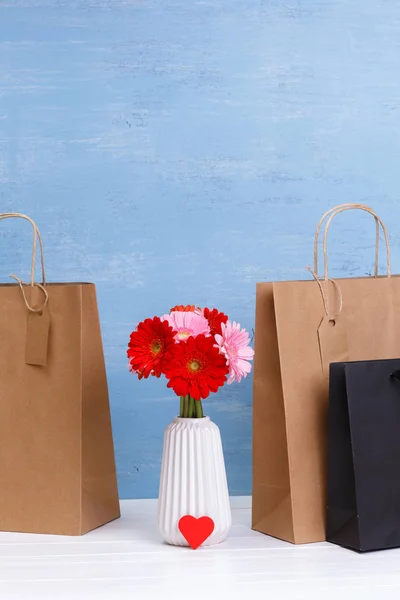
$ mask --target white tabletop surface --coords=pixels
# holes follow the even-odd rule
[[[0,600],[146,600],[150,598],[180,600],[247,599],[372,600],[400,599],[400,549],[361,555],[326,543],[296,546],[250,531],[250,498],[232,498],[233,524],[228,540],[218,546],[202,547],[197,550],[168,546],[160,539],[155,526],[156,500],[130,500],[121,502],[122,518],[81,538],[0,533]]]

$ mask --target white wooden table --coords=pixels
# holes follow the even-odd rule
[[[194,550],[168,546],[161,542],[155,527],[156,500],[122,501],[122,518],[81,538],[76,538],[0,533],[0,600],[103,600],[192,599],[251,600],[301,599],[316,600],[383,600],[400,598],[400,549],[360,555],[326,543],[301,546],[293,546],[250,530],[250,498],[232,498],[233,525],[229,538],[221,545]]]

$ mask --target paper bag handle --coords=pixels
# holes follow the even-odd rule
[[[326,218],[333,213],[338,214],[338,212],[343,212],[339,209],[361,209],[364,207],[370,210],[368,206],[367,208],[365,205],[353,203],[345,203],[332,208],[325,213],[320,220],[317,227],[315,236],[314,247],[314,272],[318,277],[318,254],[319,236],[321,228]],[[376,228],[376,247],[375,258],[374,277],[378,277],[379,261],[379,220],[377,216],[375,216]]]
[[[48,346],[50,322],[50,314],[48,305],[49,295],[46,286],[43,246],[41,235],[34,221],[29,217],[20,213],[0,213],[0,220],[11,218],[20,218],[28,221],[32,225],[33,231],[33,249],[32,258],[30,291],[27,297],[25,287],[29,284],[24,284],[18,277],[11,275],[12,278],[16,280],[21,290],[25,305],[28,310],[26,330],[25,355],[25,364],[37,367],[45,367],[47,364]],[[39,239],[42,273],[42,284],[35,282],[35,270],[37,243],[37,239]],[[35,304],[31,306],[30,302],[35,299],[37,287],[44,294],[44,302],[39,306]]]
[[[23,214],[19,213],[0,213],[0,221],[9,218],[19,218],[24,219],[31,223],[33,230],[33,250],[32,254],[31,275],[31,280],[30,284],[31,286],[35,285],[35,271],[36,261],[37,243],[37,239],[39,239],[41,261],[42,281],[43,287],[46,283],[45,271],[44,256],[42,238],[40,232],[35,223],[31,218]],[[18,279],[14,277],[18,281]]]
[[[374,217],[377,225],[376,254],[375,272],[377,277],[377,269],[379,241],[379,224],[382,229],[384,235],[387,254],[387,277],[391,278],[391,260],[390,245],[387,230],[383,222],[380,218],[371,208],[364,205],[355,205],[346,205],[336,208],[333,213],[331,213],[327,221],[325,228],[323,244],[324,264],[324,278],[326,282],[329,278],[328,271],[328,263],[327,240],[329,228],[333,219],[340,213],[350,210],[361,210],[370,214]]]

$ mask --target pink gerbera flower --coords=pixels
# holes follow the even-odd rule
[[[241,382],[242,376],[244,379],[251,370],[251,366],[248,361],[253,359],[254,351],[249,345],[250,341],[249,335],[245,329],[241,329],[239,323],[229,321],[221,324],[222,334],[216,334],[215,339],[220,350],[225,356],[229,367],[229,372],[228,385],[236,381]]]
[[[207,319],[203,316],[193,312],[173,311],[169,314],[164,315],[161,319],[162,321],[166,320],[176,333],[175,338],[176,342],[185,341],[191,336],[195,338],[200,334],[209,335],[210,333],[210,328]]]

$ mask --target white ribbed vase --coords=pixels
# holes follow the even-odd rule
[[[220,432],[218,427],[208,417],[200,418],[183,418],[177,417],[165,430],[158,505],[158,528],[165,541],[171,545],[185,546],[189,545],[178,529],[178,522],[182,516],[191,515],[196,518],[207,516],[213,519],[215,527],[213,533],[202,545],[211,545],[220,543],[226,538],[231,526],[231,513],[225,467]]]

